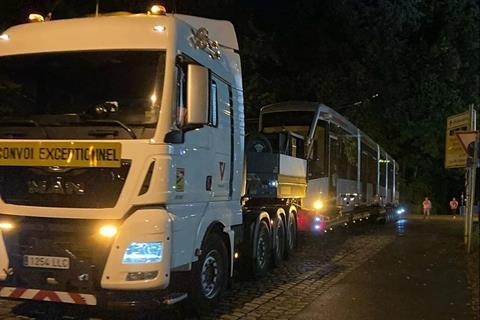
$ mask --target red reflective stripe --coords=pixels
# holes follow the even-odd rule
[[[82,294],[74,293],[69,293],[69,294],[73,301],[77,304],[86,304],[86,303],[85,299],[80,295]]]
[[[23,288],[15,288],[15,289],[9,296],[9,297],[14,298],[21,298],[21,297],[26,290],[27,292],[27,289]]]
[[[57,302],[62,302],[58,296],[54,291],[51,291],[41,290],[31,299],[35,300],[39,300],[43,301],[47,298],[49,298],[50,301]]]

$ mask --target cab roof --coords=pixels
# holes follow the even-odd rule
[[[201,27],[207,28],[210,37],[218,42],[223,47],[238,50],[238,45],[233,26],[230,22],[177,14],[169,14],[161,16],[141,14],[123,14],[121,15],[80,18],[23,24],[12,27],[6,30],[0,40],[0,56],[9,55],[48,52],[114,49],[161,49],[166,47],[166,37],[175,35],[175,24],[186,23],[196,30]],[[165,27],[164,32],[157,32],[154,28],[160,25]]]

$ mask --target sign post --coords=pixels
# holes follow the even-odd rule
[[[468,132],[462,132],[455,134],[461,143],[463,148],[465,152],[468,156],[472,156],[472,161],[467,163],[467,181],[466,185],[467,197],[467,209],[465,215],[465,243],[467,247],[467,251],[470,252],[471,250],[472,235],[473,215],[473,211],[475,199],[476,173],[478,165],[478,160],[479,156],[478,152],[479,144],[479,131],[470,131]],[[469,155],[469,145],[474,147],[470,151]],[[473,154],[470,153],[473,150]]]
[[[478,135],[476,131],[476,112],[473,105],[469,105],[469,111],[448,117],[447,122],[445,161],[445,168],[466,168],[465,180],[467,209],[465,215],[464,241],[468,251],[470,251],[471,243],[471,234],[473,218],[473,207],[475,199],[475,183],[478,158]],[[468,154],[467,149],[470,142],[475,141],[475,149],[471,166],[467,165]]]

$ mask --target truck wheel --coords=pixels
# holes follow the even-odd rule
[[[277,215],[274,221],[273,228],[273,262],[276,267],[281,266],[285,253],[285,243],[286,235],[284,223],[280,215]]]
[[[261,153],[259,152],[267,153],[271,153],[273,150],[272,146],[270,142],[266,136],[260,133],[255,133],[253,134],[249,134],[246,138],[246,146],[245,148],[246,152],[252,152]]]
[[[194,304],[194,308],[201,314],[208,312],[217,304],[227,286],[229,274],[228,252],[222,238],[217,233],[210,234],[202,246],[202,253],[198,261],[194,264],[193,271],[193,276],[194,284],[192,292],[192,296]]]
[[[254,274],[255,277],[258,278],[265,276],[269,270],[271,247],[271,240],[269,228],[266,222],[263,219],[259,224],[258,233],[256,236],[256,241],[254,244],[255,252],[255,256],[253,260]]]
[[[293,252],[296,246],[297,236],[297,227],[295,215],[293,212],[290,212],[288,218],[286,231],[287,235],[286,240],[286,249],[285,251],[286,257],[289,257]]]

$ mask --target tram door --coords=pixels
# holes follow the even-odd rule
[[[330,171],[329,182],[329,190],[330,198],[333,204],[337,206],[337,195],[338,173],[340,153],[340,148],[337,136],[330,133],[329,138],[329,151],[330,149],[329,158]]]

